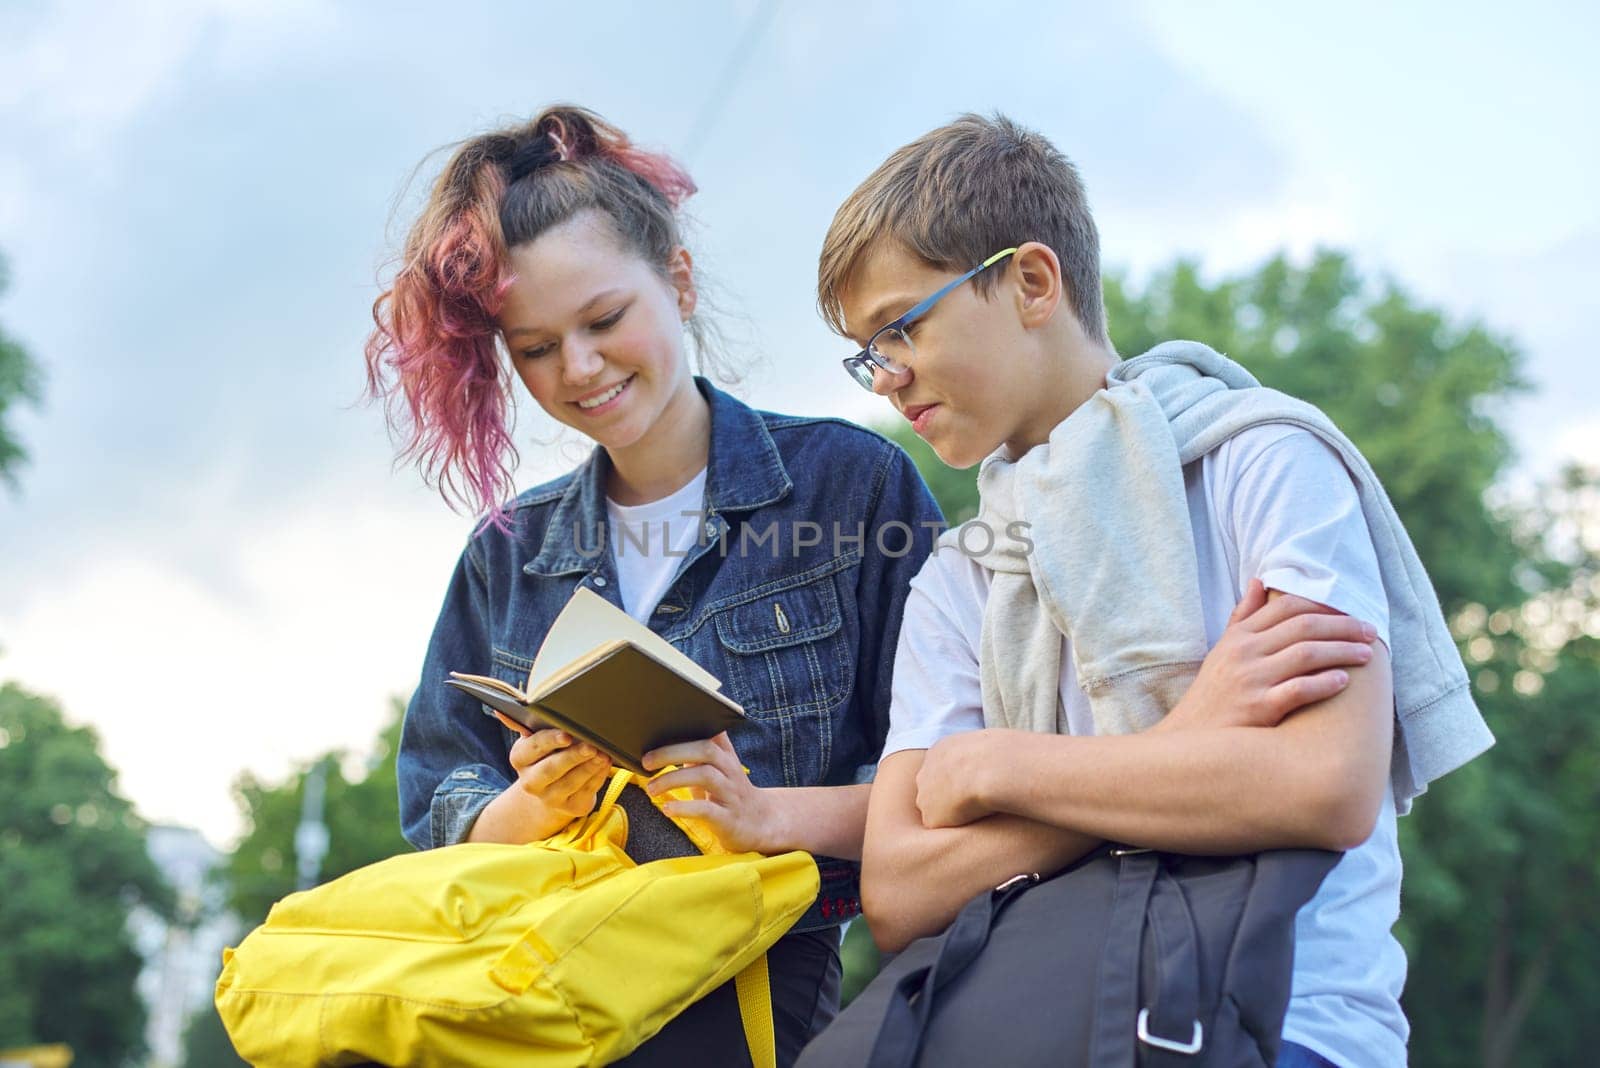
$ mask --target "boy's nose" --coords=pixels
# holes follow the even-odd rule
[[[899,372],[891,372],[879,367],[873,366],[873,392],[881,396],[889,396],[908,384],[912,378],[912,373],[909,369]]]

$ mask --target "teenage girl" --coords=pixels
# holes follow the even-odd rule
[[[487,517],[456,563],[407,714],[398,758],[403,833],[419,849],[470,841],[521,843],[544,838],[590,810],[611,769],[606,756],[554,729],[520,736],[484,714],[477,702],[442,684],[452,669],[523,683],[548,626],[577,589],[589,589],[642,621],[717,676],[748,717],[731,735],[651,753],[646,766],[685,765],[653,781],[652,791],[691,785],[696,800],[668,803],[671,813],[707,819],[730,847],[772,853],[801,848],[816,855],[823,879],[818,901],[768,955],[779,1064],[787,1064],[837,1010],[839,925],[859,911],[858,874],[870,773],[886,734],[892,661],[908,584],[928,554],[941,515],[910,461],[894,444],[844,421],[757,412],[692,372],[686,336],[698,338],[696,269],[681,236],[678,210],[696,186],[670,158],[639,149],[620,131],[584,109],[555,106],[526,123],[469,139],[456,148],[409,234],[393,284],[378,299],[366,357],[371,392],[386,399],[408,456],[446,493]],[[740,1064],[746,1053],[732,984],[705,997],[632,1055],[628,1064]],[[595,445],[577,469],[507,500],[515,454],[507,415],[517,389]],[[641,861],[693,852],[686,837],[631,786],[629,853]]]

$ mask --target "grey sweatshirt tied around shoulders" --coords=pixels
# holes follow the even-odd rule
[[[981,629],[980,667],[985,723],[990,726],[1065,733],[1059,694],[1063,634],[1071,639],[1080,687],[1088,697],[1097,734],[1129,733],[1149,727],[1174,706],[1193,680],[1208,648],[1200,595],[1198,563],[1181,469],[1242,431],[1267,422],[1306,428],[1336,450],[1354,479],[1376,552],[1388,606],[1397,726],[1391,772],[1397,810],[1404,813],[1429,783],[1484,752],[1494,741],[1472,699],[1465,670],[1425,571],[1378,478],[1353,444],[1314,406],[1263,386],[1243,368],[1203,344],[1173,340],[1112,368],[1105,387],[1061,422],[1045,442],[1014,461],[999,452],[985,460],[979,474],[981,534],[959,544],[988,546],[974,558],[994,575]],[[945,547],[965,537],[960,527],[944,535]]]

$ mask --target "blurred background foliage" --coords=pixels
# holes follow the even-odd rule
[[[1549,484],[1514,488],[1504,419],[1507,403],[1525,388],[1517,345],[1476,324],[1455,322],[1387,280],[1363,278],[1344,254],[1323,250],[1301,266],[1279,256],[1245,273],[1209,281],[1183,260],[1139,283],[1113,275],[1105,284],[1109,319],[1118,351],[1132,356],[1169,337],[1202,340],[1244,364],[1264,382],[1321,406],[1364,451],[1383,481],[1433,578],[1498,743],[1488,754],[1434,786],[1400,824],[1406,879],[1400,935],[1412,962],[1404,999],[1412,1024],[1412,1063],[1433,1067],[1584,1063],[1600,1043],[1600,977],[1589,963],[1600,955],[1600,639],[1600,471],[1571,468]],[[141,848],[141,826],[118,794],[90,731],[66,727],[54,703],[9,684],[0,691],[0,886],[0,1044],[70,1040],[83,1064],[120,1064],[138,1056],[142,1013],[131,987],[137,964],[121,928],[134,900],[170,906]],[[397,700],[393,718],[368,755],[326,755],[327,879],[408,848],[399,834],[394,763],[402,705]],[[250,829],[218,872],[230,907],[249,925],[296,885],[295,831],[312,762],[281,783],[241,778],[234,793]],[[949,471],[902,422],[884,431],[907,448],[953,522],[975,513],[975,471]],[[37,377],[24,355],[0,336],[0,472],[12,471],[22,452],[3,422],[7,402],[37,399]],[[213,1013],[201,1013],[189,1030],[188,1065],[229,1064],[228,1046]],[[845,939],[847,998],[877,971],[879,956],[859,920]]]
[[[27,453],[9,419],[9,414],[22,405],[38,406],[42,399],[42,373],[38,365],[24,348],[0,329],[0,479],[14,491],[19,486],[19,474],[27,459]],[[0,297],[4,294],[10,282],[6,261],[0,256]]]
[[[142,963],[127,921],[132,908],[141,904],[168,919],[175,918],[175,900],[145,850],[144,825],[116,789],[115,772],[101,757],[98,737],[91,728],[68,726],[57,703],[10,682],[0,685],[0,1049],[70,1041],[78,1068],[111,1068],[143,1054],[146,1009],[134,988]]]

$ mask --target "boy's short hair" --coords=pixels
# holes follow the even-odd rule
[[[1078,170],[1049,140],[997,113],[991,119],[970,112],[898,149],[841,204],[826,236],[819,261],[818,304],[822,316],[837,333],[846,334],[841,295],[865,253],[880,241],[895,241],[933,267],[964,272],[1000,250],[1034,240],[1051,247],[1061,262],[1069,304],[1088,337],[1107,342],[1097,231]],[[981,272],[973,282],[984,295],[991,290],[1001,270]]]

